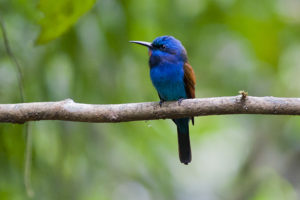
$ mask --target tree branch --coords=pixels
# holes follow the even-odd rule
[[[282,115],[300,115],[300,98],[259,97],[246,96],[242,95],[227,97],[188,99],[183,101],[179,106],[177,102],[164,102],[161,108],[157,102],[119,104],[101,105],[97,105],[76,103],[71,99],[55,102],[39,102],[31,103],[9,104],[0,104],[0,122],[19,123],[23,123],[28,121],[49,120],[60,120],[86,122],[123,122],[143,120],[150,120],[170,118],[179,118],[191,116],[223,115],[228,114],[259,114]]]

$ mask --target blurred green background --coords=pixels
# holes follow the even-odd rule
[[[24,77],[25,96],[27,102],[44,101],[54,101],[70,98],[77,102],[99,104],[158,101],[157,93],[150,82],[147,50],[143,47],[130,44],[129,40],[151,41],[157,36],[172,35],[182,41],[186,48],[197,78],[196,97],[228,96],[237,95],[239,90],[245,90],[254,96],[269,96],[298,97],[300,92],[300,0],[133,0],[102,0],[92,1],[68,0],[58,1],[0,0],[0,13],[5,23],[11,47],[22,66]],[[300,187],[300,117],[279,116],[232,115],[222,116],[197,117],[195,125],[190,128],[193,157],[192,163],[187,166],[180,164],[177,152],[176,126],[169,120],[146,121],[112,124],[80,123],[56,121],[31,122],[31,130],[33,139],[32,184],[35,194],[33,199],[148,200],[177,199],[201,200],[238,199],[263,200],[299,199]],[[23,183],[25,136],[22,131],[23,125],[0,124],[0,199],[28,199]],[[1,34],[0,49],[0,103],[20,103],[16,69],[6,53]]]

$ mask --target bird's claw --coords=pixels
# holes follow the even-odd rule
[[[184,99],[185,98],[180,98],[178,101],[178,105],[180,106],[182,102]]]
[[[160,100],[159,103],[160,107],[162,107],[162,105],[164,101],[165,100]]]

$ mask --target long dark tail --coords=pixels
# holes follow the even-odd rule
[[[181,162],[187,165],[187,164],[191,162],[192,157],[191,152],[190,142],[189,133],[189,120],[188,118],[184,118],[182,119],[175,119],[174,122],[176,123],[177,127],[178,141],[179,157]]]

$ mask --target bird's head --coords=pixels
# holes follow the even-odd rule
[[[160,36],[155,39],[152,43],[148,42],[138,41],[130,41],[130,42],[142,45],[148,47],[149,51],[150,59],[150,63],[151,65],[151,60],[158,62],[162,60],[175,61],[173,62],[179,61],[183,61],[184,63],[187,59],[186,51],[180,41],[175,38],[171,36]]]

